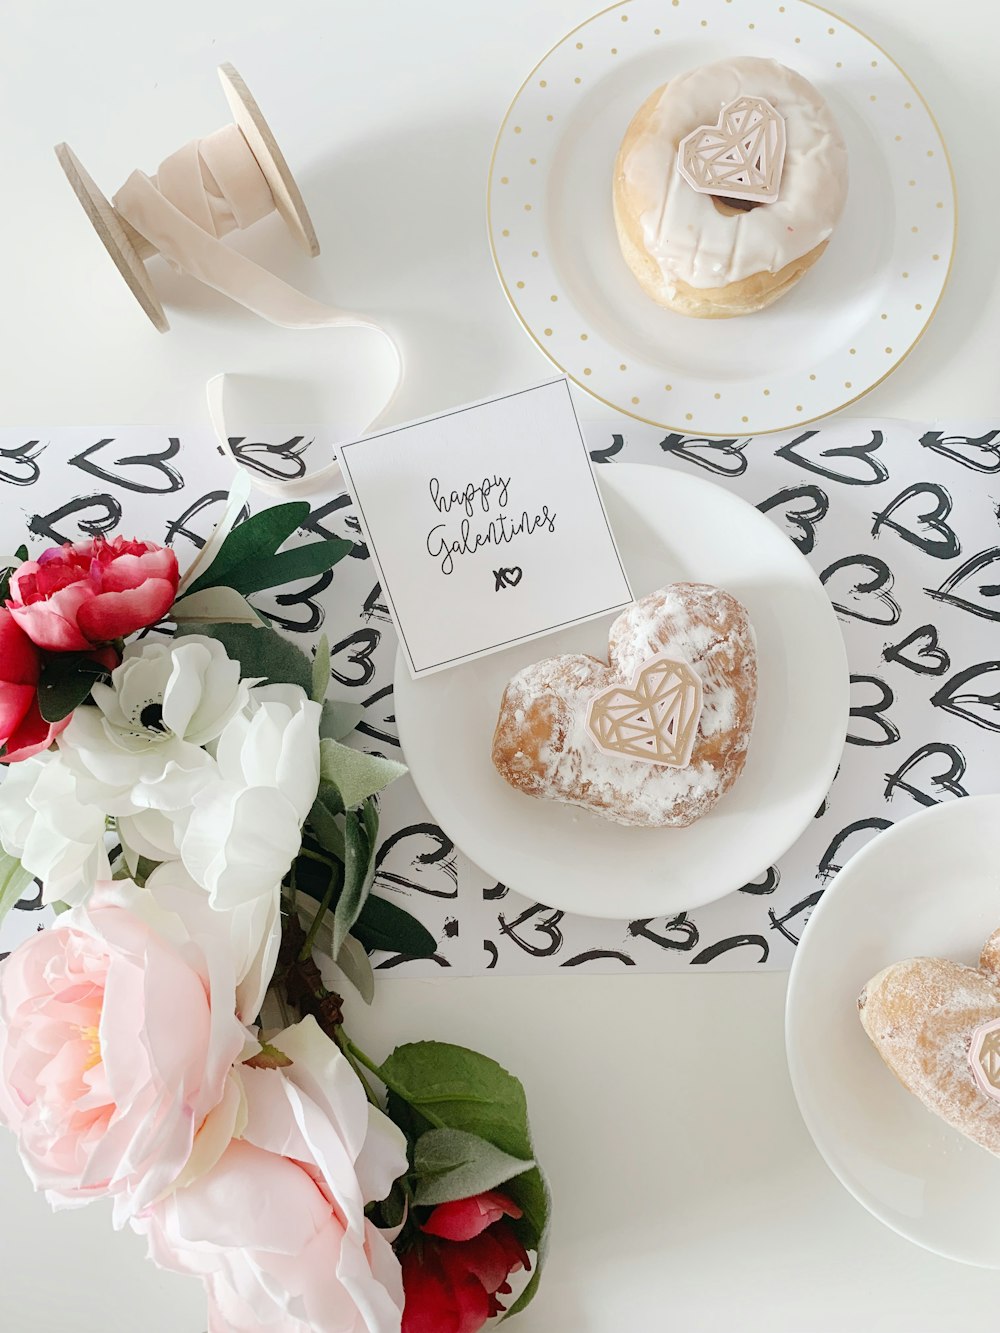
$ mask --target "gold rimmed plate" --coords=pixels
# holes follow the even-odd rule
[[[931,111],[909,78],[879,46],[843,19],[804,0],[624,0],[579,25],[547,53],[522,84],[501,126],[490,166],[487,209],[491,247],[500,281],[521,324],[554,364],[595,398],[637,419],[680,433],[736,436],[794,428],[852,403],[892,373],[920,338],[940,301],[950,269],[956,233],[956,200],[950,159]],[[619,252],[612,211],[611,186],[614,158],[633,113],[653,89],[685,70],[739,54],[774,57],[810,78],[828,100],[847,140],[851,178],[847,208],[826,252],[791,293],[763,312],[728,320],[695,320],[658,307],[639,287]]]

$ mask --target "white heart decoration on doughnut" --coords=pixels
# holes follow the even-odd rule
[[[785,121],[766,98],[742,96],[722,107],[716,126],[700,126],[681,141],[677,155],[677,170],[697,193],[771,204],[778,199],[786,145]]]
[[[968,1055],[968,1063],[976,1083],[985,1096],[993,1100],[1000,1100],[1000,1020],[994,1019],[977,1027],[972,1034]]]

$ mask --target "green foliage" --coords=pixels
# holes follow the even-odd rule
[[[421,922],[390,900],[370,894],[351,932],[368,951],[382,950],[412,958],[432,957],[436,950],[436,940]]]
[[[413,1172],[417,1179],[413,1201],[416,1206],[432,1206],[494,1190],[536,1165],[532,1159],[522,1160],[504,1152],[489,1141],[477,1135],[453,1128],[438,1128],[427,1131],[416,1140],[413,1152]]]
[[[336,961],[342,972],[355,987],[366,1004],[370,1005],[374,999],[375,985],[374,975],[369,957],[363,946],[352,934],[348,934],[344,940]]]
[[[20,860],[0,849],[0,925],[34,880],[32,874],[23,867]]]
[[[270,683],[285,683],[299,685],[308,695],[312,685],[312,664],[307,655],[277,632],[269,628],[233,623],[178,625],[178,634],[198,633],[220,641],[230,658],[239,659],[242,677],[262,678]]]
[[[342,862],[346,859],[345,837],[342,825],[336,817],[344,813],[344,807],[338,790],[335,786],[321,781],[317,795],[307,821],[321,847]]]
[[[0,604],[6,602],[10,594],[10,580],[18,565],[28,559],[28,549],[22,544],[15,553],[16,564],[11,565],[0,568]]]
[[[303,500],[271,507],[252,516],[229,533],[211,564],[184,592],[187,597],[213,587],[226,586],[245,596],[294,581],[322,574],[349,553],[353,543],[343,539],[322,539],[279,553],[279,548],[308,517],[309,505]]]
[[[466,1048],[439,1042],[416,1042],[396,1048],[377,1072],[390,1091],[389,1110],[394,1117],[400,1101],[407,1103],[406,1125],[397,1120],[412,1139],[419,1131],[434,1128],[454,1129],[480,1137],[520,1162],[533,1159],[525,1095],[520,1082],[492,1059]],[[526,1289],[508,1311],[508,1317],[526,1308],[538,1288],[546,1251],[550,1206],[549,1190],[539,1168],[533,1165],[503,1184],[503,1191],[522,1209],[523,1217],[511,1223],[525,1248],[536,1252],[534,1271]]]
[[[325,701],[326,691],[330,682],[331,656],[328,638],[324,632],[318,641],[312,666],[311,691],[311,698],[322,705]]]
[[[415,958],[432,956],[437,948],[435,938],[416,918],[391,901],[370,893],[365,900],[360,913],[351,929],[351,935],[368,951],[380,950]],[[297,891],[318,902],[323,902],[332,877],[342,874],[339,860],[334,867],[333,859],[319,860],[314,858],[324,856],[324,849],[318,839],[306,833],[303,844],[304,855],[300,855],[294,863],[295,884]],[[331,900],[335,908],[336,897]]]
[[[325,700],[323,704],[320,727],[321,738],[341,741],[354,730],[364,715],[364,710],[360,705],[338,700]]]
[[[359,814],[349,809],[345,814],[344,835],[345,848],[344,865],[344,885],[335,907],[333,917],[333,956],[337,958],[345,939],[357,920],[368,896],[374,878],[378,825],[378,815],[372,802],[366,799]]]
[[[358,751],[331,739],[322,739],[320,745],[321,779],[335,786],[340,793],[344,808],[349,810],[382,790],[407,772],[406,766],[392,760]]]
[[[110,677],[108,668],[94,661],[85,654],[75,653],[48,654],[41,671],[37,692],[39,706],[43,719],[51,724],[61,721],[88,698],[95,682]]]

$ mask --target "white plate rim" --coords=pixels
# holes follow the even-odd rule
[[[838,713],[842,720],[836,734],[842,735],[839,744],[831,743],[827,767],[823,774],[822,791],[817,801],[810,804],[810,812],[803,814],[800,825],[790,840],[782,836],[780,849],[773,849],[765,861],[750,876],[760,873],[787,852],[803,834],[815,816],[815,810],[833,783],[843,755],[850,718],[850,673],[846,645],[836,612],[827,599],[830,622],[837,633],[830,644],[834,648],[839,645],[837,672],[841,685]],[[649,469],[675,477],[706,493],[720,492],[725,498],[774,526],[768,518],[745,498],[709,479],[680,472],[662,464],[613,464],[615,468],[638,472]],[[585,910],[573,902],[560,901],[558,892],[555,901],[547,902],[545,906],[572,913],[581,913],[601,919],[617,920],[626,919],[620,910],[600,911],[591,905]],[[740,887],[738,883],[720,892],[714,892],[705,898],[694,894],[684,910],[694,910],[727,896]],[[411,767],[410,773],[421,799],[433,818],[448,836],[452,836],[426,797],[421,781]],[[809,562],[789,539],[787,553],[792,563],[806,570],[818,584],[818,579]],[[395,698],[397,681],[401,678],[411,682],[409,669],[401,649],[397,649],[393,681]],[[477,865],[475,857],[456,840],[455,847]],[[398,731],[404,763],[407,759],[401,726]],[[659,913],[642,911],[626,914],[633,917],[654,916]],[[488,867],[479,866],[491,875],[495,872]],[[468,670],[475,663],[468,663],[461,669]],[[515,884],[514,890],[523,893]]]
[[[745,437],[748,429],[705,430],[692,421],[679,424],[640,414],[624,403],[614,402],[598,393],[559,361],[538,335],[520,308],[503,269],[494,232],[493,196],[496,161],[507,126],[524,91],[552,54],[574,35],[604,15],[629,5],[633,0],[616,0],[611,4],[595,12],[566,32],[552,44],[529,71],[514,94],[501,121],[492,149],[487,176],[486,207],[487,236],[495,271],[506,299],[522,328],[550,363],[587,395],[607,407],[632,419],[655,428],[690,436],[694,430],[700,438]],[[952,158],[939,123],[921,90],[894,57],[861,27],[814,0],[789,0],[823,13],[859,35],[893,66],[910,87],[926,113],[938,138],[948,173],[951,195],[952,226],[950,251],[938,293],[916,334],[891,366],[861,390],[811,416],[797,416],[787,422],[753,429],[752,435],[768,435],[809,425],[822,420],[857,403],[890,377],[908,357],[927,332],[940,306],[948,287],[956,253],[959,220],[957,183]]]
[[[909,1231],[880,1209],[876,1199],[868,1195],[841,1171],[803,1087],[798,1059],[792,1053],[797,1046],[792,1034],[797,997],[803,984],[802,978],[808,965],[810,932],[815,922],[824,918],[824,911],[832,895],[846,878],[849,882],[873,855],[882,853],[889,842],[894,843],[911,836],[912,824],[969,817],[977,809],[993,809],[995,818],[1000,819],[1000,793],[988,793],[954,799],[915,812],[880,832],[854,854],[833,878],[813,911],[795,952],[789,974],[784,1017],[786,1060],[791,1085],[802,1120],[818,1153],[841,1186],[868,1212],[891,1231],[928,1252],[973,1267],[994,1271],[1000,1269],[1000,1254],[994,1264],[985,1263],[942,1245],[932,1243],[920,1235]]]

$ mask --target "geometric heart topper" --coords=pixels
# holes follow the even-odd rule
[[[619,685],[608,688],[593,699],[588,709],[587,726],[592,740],[604,752],[671,767],[684,767],[689,763],[703,706],[702,682],[688,663],[661,652],[641,664],[628,687]]]
[[[968,1062],[976,1083],[985,1096],[994,1100],[1000,1100],[1000,1019],[996,1019],[979,1026],[973,1032],[968,1055]]]
[[[700,127],[680,141],[677,154],[677,168],[686,181],[699,193],[764,203],[775,202],[778,196],[786,145],[785,120],[765,98],[743,96],[723,107],[717,125]]]

